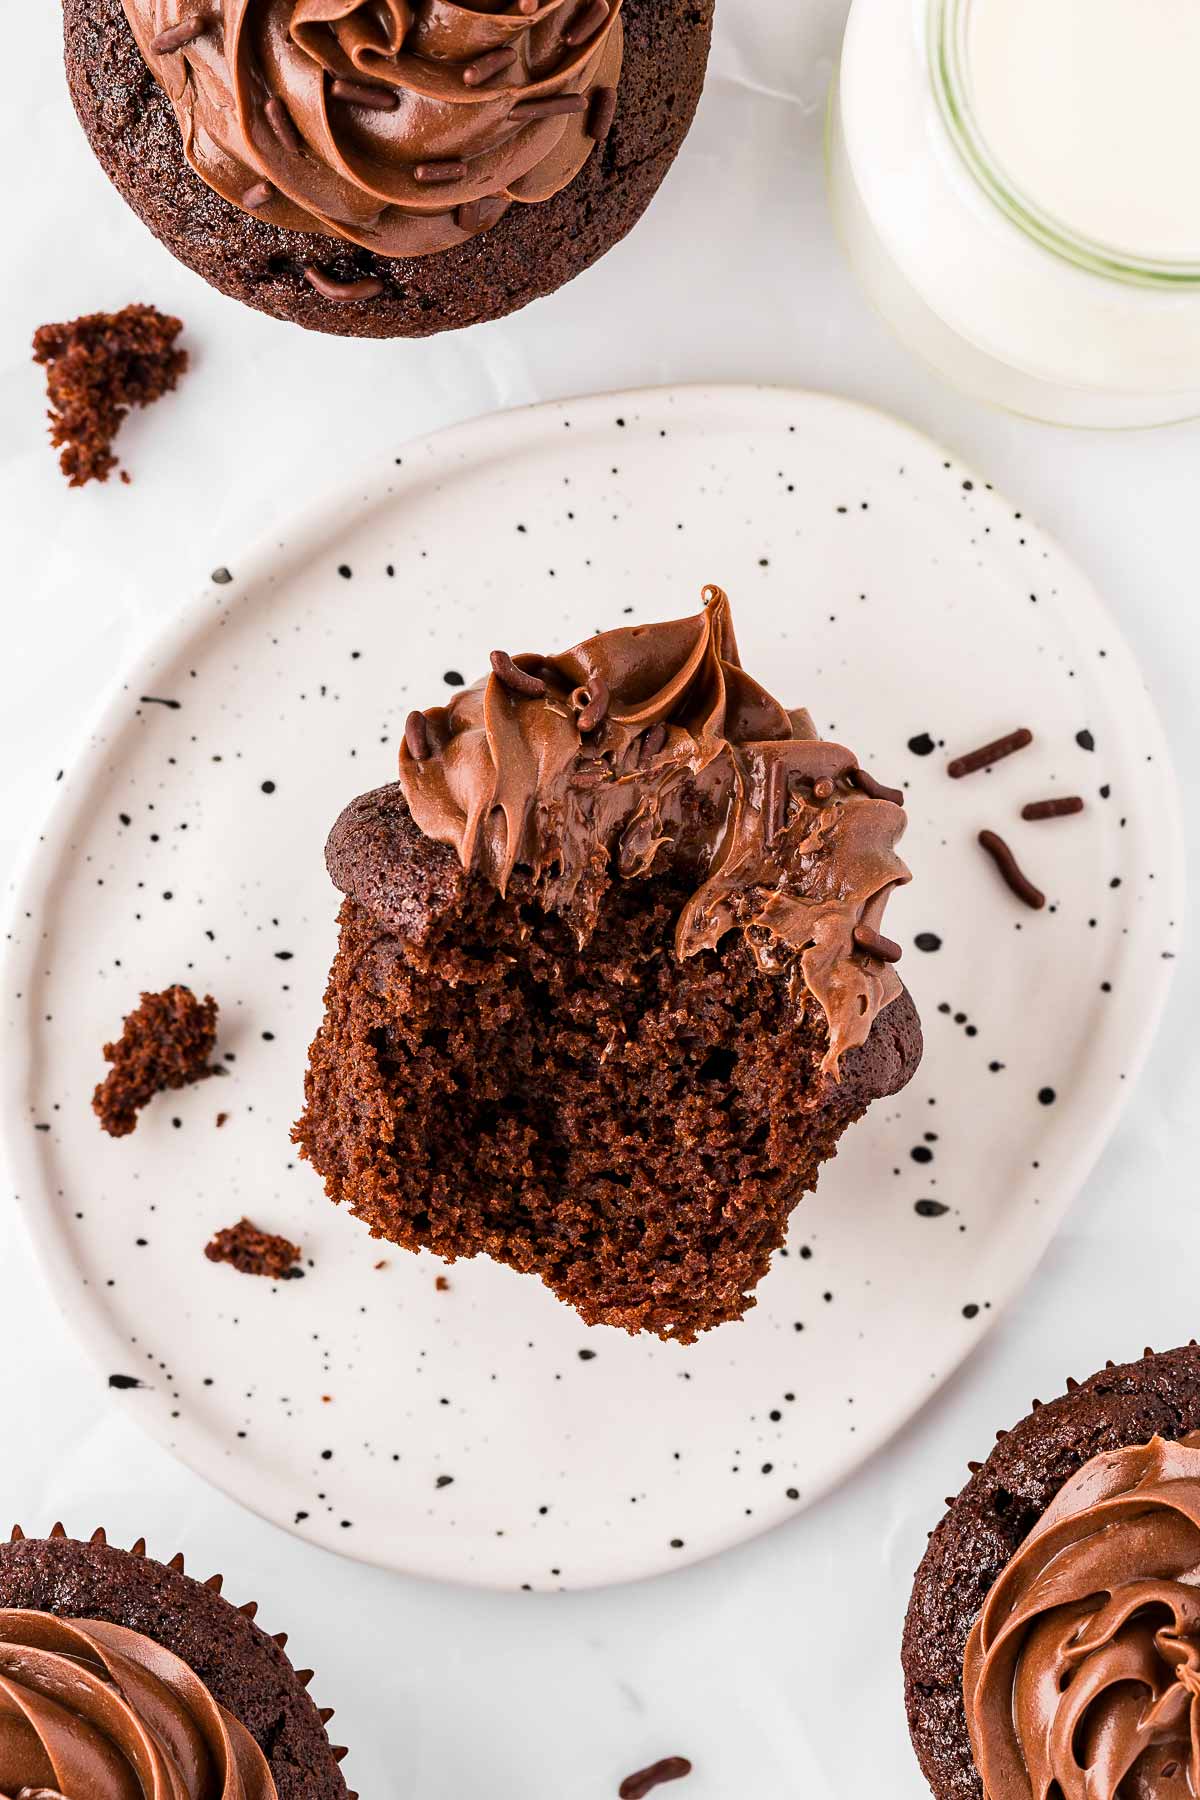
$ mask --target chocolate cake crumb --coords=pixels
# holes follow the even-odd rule
[[[130,407],[149,405],[174,388],[188,365],[188,352],[174,347],[183,323],[147,305],[133,304],[116,313],[94,313],[69,322],[40,326],[33,337],[33,361],[46,367],[51,443],[60,450],[59,466],[73,488],[93,480],[106,481],[118,462],[111,445]]]
[[[299,1247],[281,1235],[262,1231],[244,1216],[238,1223],[217,1232],[204,1250],[206,1258],[215,1263],[228,1263],[241,1273],[276,1279],[293,1279],[304,1275],[299,1265],[301,1252]]]
[[[627,1777],[621,1784],[618,1791],[618,1800],[643,1800],[658,1786],[686,1777],[692,1772],[692,1763],[684,1757],[672,1756],[663,1759],[651,1766]]]
[[[217,1073],[209,1064],[215,1045],[218,1005],[210,995],[201,1002],[185,985],[175,985],[160,993],[142,993],[138,1007],[125,1018],[120,1039],[103,1047],[104,1059],[114,1066],[93,1093],[92,1106],[104,1130],[113,1137],[127,1136],[136,1129],[138,1112],[159,1092],[183,1087]]]

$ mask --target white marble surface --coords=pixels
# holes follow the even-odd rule
[[[46,802],[83,719],[136,643],[214,565],[346,470],[413,434],[488,409],[592,389],[691,379],[753,379],[831,388],[894,410],[953,446],[1057,533],[1098,582],[1143,661],[1182,773],[1190,846],[1200,832],[1194,686],[1200,638],[1195,592],[1200,427],[1121,437],[1071,435],[988,413],[941,385],[891,340],[854,291],[827,224],[820,163],[823,99],[844,11],[843,0],[724,2],[708,92],[683,157],[645,222],[587,278],[506,323],[416,346],[313,341],[219,299],[157,247],[103,181],[73,120],[58,68],[56,7],[21,7],[7,23],[8,80],[0,152],[9,174],[0,332],[4,656],[0,661],[0,855],[6,871]],[[286,1629],[353,1754],[345,1770],[366,1799],[445,1800],[483,1792],[503,1800],[602,1800],[631,1767],[671,1751],[695,1759],[687,1800],[847,1800],[869,1791],[915,1800],[924,1790],[906,1747],[895,1649],[910,1575],[944,1495],[1030,1399],[1103,1362],[1200,1335],[1191,1279],[1200,1244],[1193,1165],[1200,1148],[1200,1061],[1193,1044],[1196,960],[1185,954],[1163,1032],[1133,1104],[1040,1272],[963,1371],[886,1453],[831,1499],[781,1531],[709,1566],[633,1589],[563,1599],[480,1595],[380,1575],[308,1549],[249,1516],[178,1467],[114,1410],[43,1285],[9,1201],[0,1191],[7,1355],[0,1373],[0,1511],[39,1529],[59,1515],[77,1532],[103,1521],[118,1542],[145,1531],[153,1551],[226,1571],[231,1594],[257,1596],[269,1627]],[[27,363],[28,336],[37,323],[145,297],[187,319],[195,368],[177,398],[127,427],[120,444],[136,482],[69,493],[42,439],[40,374]]]

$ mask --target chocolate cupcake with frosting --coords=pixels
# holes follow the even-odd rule
[[[18,1528],[0,1550],[0,1794],[7,1800],[352,1800],[338,1767],[346,1750],[331,1745],[325,1729],[332,1711],[319,1711],[306,1691],[312,1671],[295,1671],[284,1652],[286,1634],[269,1637],[254,1623],[255,1603],[235,1607],[222,1597],[220,1575],[200,1583],[185,1575],[182,1555],[163,1566],[147,1557],[143,1540],[125,1553],[98,1531],[87,1542],[72,1540],[58,1524],[46,1539],[27,1539]]]
[[[1200,1349],[1194,1344],[1100,1371],[1003,1433],[937,1527],[917,1574],[902,1645],[908,1716],[918,1758],[937,1800],[1194,1800],[1200,1793]]]
[[[424,335],[503,315],[571,279],[631,229],[658,187],[690,126],[707,62],[713,0],[236,0],[64,0],[67,73],[76,108],[98,158],[122,194],[172,252],[226,294],[313,329],[358,336]]]
[[[295,1139],[328,1186],[377,1236],[452,1259],[483,1254],[541,1279],[587,1320],[684,1340],[746,1311],[798,1201],[853,1119],[911,1078],[921,1055],[920,1025],[882,928],[889,894],[910,877],[895,848],[905,823],[901,792],[881,786],[845,747],[820,739],[807,712],[787,710],[741,668],[726,595],[711,588],[699,616],[606,632],[558,655],[492,653],[492,673],[449,703],[409,717],[397,782],[350,803],[327,844],[328,869],[344,896],[340,938]]]

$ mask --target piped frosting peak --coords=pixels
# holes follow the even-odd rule
[[[836,1074],[840,1056],[865,1040],[878,1013],[903,991],[893,963],[900,951],[879,933],[887,897],[910,876],[895,850],[906,823],[900,796],[864,775],[851,751],[818,737],[808,713],[785,708],[741,667],[727,596],[709,587],[700,615],[605,632],[555,656],[492,654],[492,672],[442,706],[410,716],[400,757],[400,779],[412,817],[427,837],[454,847],[462,864],[506,892],[515,870],[528,871],[543,907],[561,912],[585,941],[609,883],[670,871],[693,886],[676,922],[675,950],[680,959],[713,950],[730,931],[740,930],[763,968],[799,971],[829,1021],[828,1071]]]

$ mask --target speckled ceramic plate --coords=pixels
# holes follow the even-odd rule
[[[122,1405],[191,1465],[265,1515],[326,1546],[408,1571],[493,1586],[576,1587],[647,1575],[711,1553],[786,1519],[864,1459],[949,1375],[1031,1270],[1127,1099],[1166,989],[1182,877],[1172,774],[1138,670],[1082,574],[1013,506],[905,426],[847,402],[779,390],[713,389],[595,398],[487,419],[427,440],[264,548],[238,555],[134,670],[71,765],[23,886],[5,982],[4,1115],[20,1201],[68,1315],[83,1328]],[[888,913],[927,1032],[926,1062],[911,1087],[851,1131],[760,1290],[757,1310],[688,1349],[586,1328],[534,1281],[482,1263],[450,1269],[379,1245],[325,1197],[288,1142],[336,931],[322,841],[345,800],[392,777],[403,718],[483,668],[489,648],[563,646],[607,624],[687,613],[706,580],[729,588],[746,664],[909,795],[911,884]],[[102,1050],[140,991],[180,980],[219,999],[227,1077],[154,1102],[132,1139],[105,1140],[88,1106]],[[276,1285],[204,1261],[208,1234],[243,1214],[303,1241],[307,1278]],[[1017,902],[974,841],[984,825],[1005,834],[1051,903],[1037,914]],[[946,758],[1021,724],[1036,731],[1034,747],[964,781],[948,780]],[[1025,824],[1022,803],[1077,792],[1087,804],[1076,818]]]

